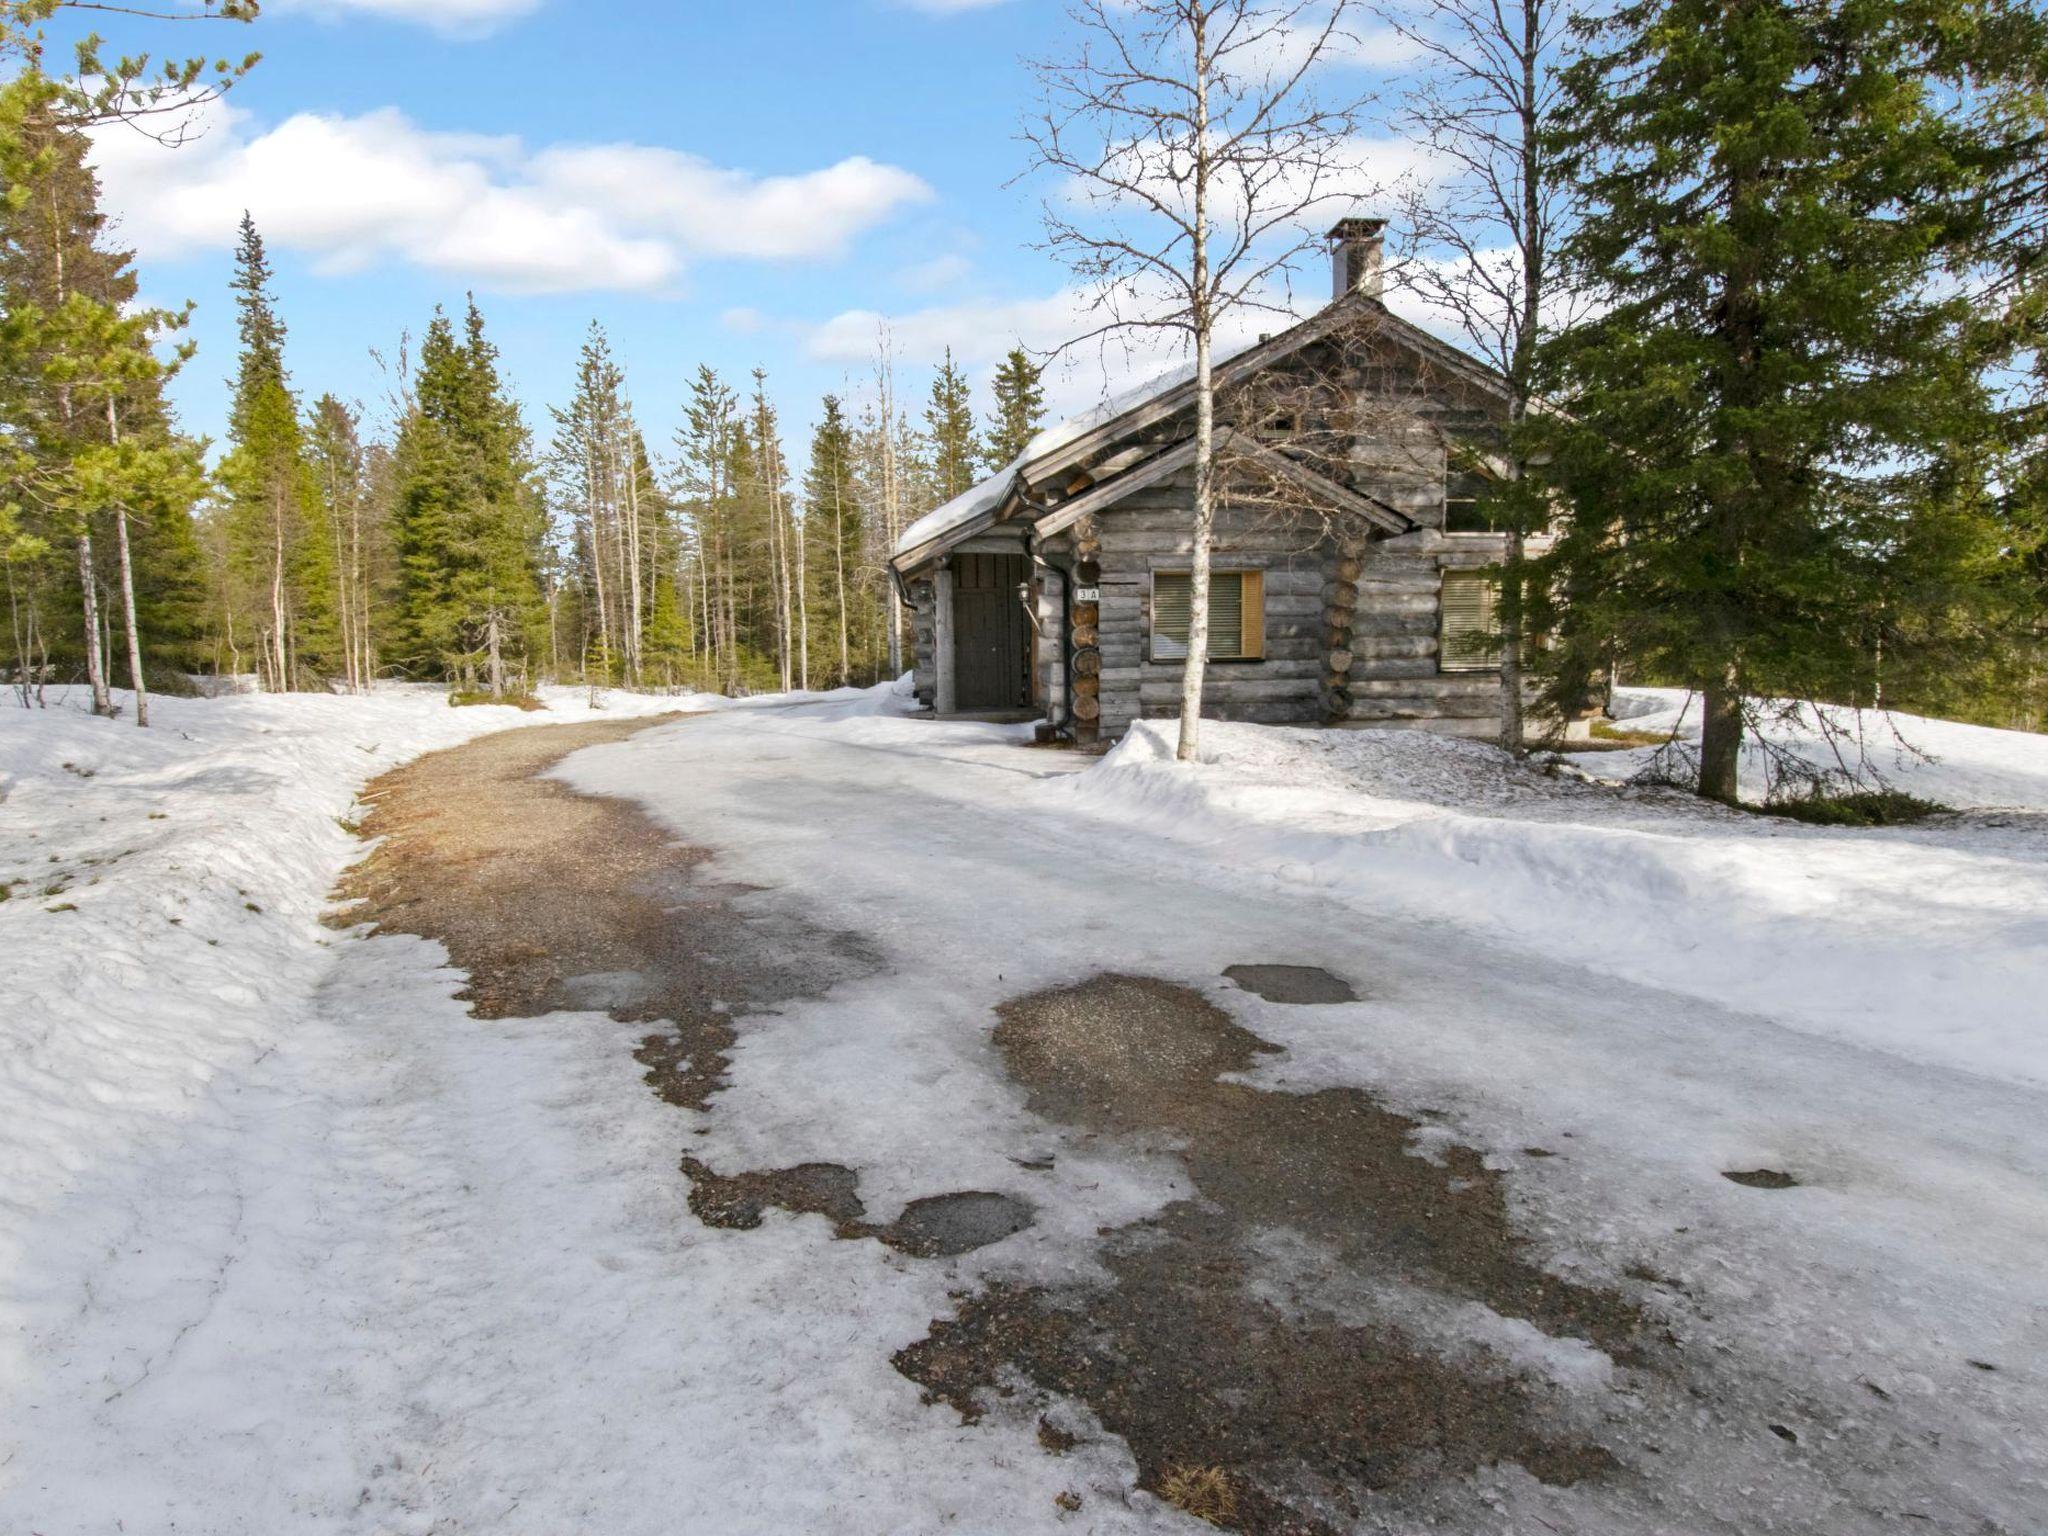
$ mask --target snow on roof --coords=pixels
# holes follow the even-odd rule
[[[1051,455],[1087,433],[1183,385],[1194,375],[1194,361],[1187,359],[1159,370],[1136,384],[1104,395],[1096,404],[1040,431],[1019,455],[998,472],[912,523],[898,540],[891,555],[896,558],[968,524],[999,506],[1023,466]],[[1388,323],[1439,352],[1459,360],[1478,374],[1499,382],[1498,370],[1420,325],[1375,306]],[[1216,347],[1213,361],[1220,366],[1274,337],[1239,338],[1236,344]],[[1309,315],[1281,334],[1290,334],[1316,317]]]
[[[1026,464],[1046,456],[1101,425],[1185,383],[1195,372],[1192,359],[1164,367],[1135,384],[1105,395],[1093,405],[1039,431],[1018,456],[988,478],[913,522],[900,536],[891,554],[897,557],[968,524],[997,507],[1005,497],[1018,471]],[[1219,364],[1258,344],[1249,339],[1239,346],[1217,349],[1214,360]]]
[[[892,554],[897,556],[968,523],[996,507],[1003,499],[1024,456],[1019,456],[998,472],[916,520],[899,537]]]

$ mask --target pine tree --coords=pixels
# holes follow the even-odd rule
[[[936,503],[946,502],[968,490],[978,480],[980,456],[976,440],[969,385],[948,347],[932,386],[925,414],[933,495]]]
[[[689,531],[698,639],[704,664],[716,685],[729,692],[737,691],[743,669],[735,561],[738,522],[736,462],[739,432],[736,397],[711,368],[700,365],[691,382],[684,422],[673,437],[677,455],[676,498]]]
[[[393,465],[392,541],[398,593],[393,643],[406,669],[472,686],[480,676],[494,698],[506,692],[509,666],[531,677],[536,647],[543,643],[546,603],[540,582],[546,510],[534,481],[525,427],[498,374],[496,348],[486,337],[480,312],[471,300],[459,339],[453,323],[438,309],[422,340],[414,401],[401,427]]]
[[[74,75],[46,75],[46,26],[61,10],[126,10],[65,0],[3,0],[0,9],[0,262],[0,452],[0,541],[22,701],[38,697],[42,678],[55,665],[82,660],[98,713],[112,713],[100,591],[110,578],[118,583],[137,724],[146,724],[145,653],[168,650],[171,665],[190,665],[199,578],[190,503],[199,458],[197,445],[175,433],[162,401],[162,382],[190,352],[181,346],[167,363],[157,349],[184,317],[164,310],[131,311],[134,283],[127,254],[103,243],[97,183],[85,166],[85,132],[114,124],[170,142],[158,119],[180,121],[236,84],[256,61],[159,56],[141,48],[112,53],[96,33],[73,39]],[[127,10],[131,21],[254,21],[259,0],[221,0],[187,16]],[[115,572],[94,549],[93,533],[112,514]],[[88,424],[81,409],[90,397],[101,407]],[[78,615],[76,635],[66,636],[65,612]]]
[[[748,499],[753,523],[763,531],[769,560],[768,581],[772,596],[774,652],[780,688],[787,693],[797,684],[801,662],[800,648],[807,648],[807,634],[799,634],[798,554],[796,544],[799,534],[791,515],[778,416],[766,393],[766,372],[758,368],[753,372],[754,385],[747,481],[752,494]]]
[[[158,664],[181,668],[192,664],[200,583],[190,511],[200,480],[198,446],[173,431],[163,383],[190,352],[181,346],[166,361],[158,347],[185,323],[182,314],[136,308],[132,254],[110,244],[84,136],[61,121],[58,88],[29,70],[0,89],[0,249],[0,420],[0,476],[0,557],[5,559],[16,660],[24,690],[46,662],[83,664],[98,710],[111,713],[108,609],[119,611],[137,723],[147,724],[146,676]]]
[[[1019,459],[1044,422],[1044,394],[1040,379],[1041,373],[1020,344],[1009,351],[995,374],[993,389],[996,408],[988,423],[986,460],[991,469],[998,469]]]
[[[285,327],[277,314],[271,288],[273,275],[261,236],[247,213],[242,219],[231,284],[237,309],[240,350],[229,422],[230,449],[219,471],[229,497],[228,528],[240,610],[255,635],[263,684],[274,691],[317,685],[339,656],[330,555],[284,359]]]
[[[330,394],[315,403],[307,436],[308,460],[324,520],[334,580],[334,603],[339,623],[344,679],[352,692],[366,692],[376,673],[376,648],[373,636],[373,584],[383,541],[382,517],[373,480],[371,454],[359,435],[359,414]]]
[[[612,357],[605,333],[593,322],[579,357],[576,390],[568,407],[553,410],[556,426],[548,463],[557,505],[567,516],[577,589],[582,594],[592,630],[585,645],[601,680],[638,684],[644,624],[642,569],[637,528],[639,451],[637,433],[625,395],[625,376]]]
[[[1968,295],[1943,277],[1966,264],[1985,227],[1974,193],[2009,154],[1956,99],[1971,89],[1980,0],[1871,5],[1857,0],[1633,0],[1600,23],[1587,56],[1567,74],[1564,146],[1588,207],[1566,250],[1575,278],[1612,300],[1602,316],[1552,341],[1542,357],[1550,393],[1565,406],[1531,425],[1572,514],[1532,587],[1539,622],[1558,636],[1546,659],[1552,702],[1575,707],[1614,659],[1705,696],[1699,792],[1729,802],[1755,697],[1868,700],[1881,666],[1933,670],[1944,647],[1973,643],[1989,529],[1980,486],[1957,474],[1990,432],[1984,349]]]
[[[853,436],[838,398],[829,394],[823,398],[821,418],[812,438],[810,460],[804,482],[805,524],[824,568],[820,573],[821,614],[836,642],[836,682],[843,687],[853,680],[854,605],[861,597],[859,566],[862,556],[864,528],[853,465]]]

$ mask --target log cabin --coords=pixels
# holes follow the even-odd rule
[[[1407,727],[1485,738],[1500,734],[1505,700],[1494,632],[1494,590],[1507,539],[1478,520],[1477,495],[1486,478],[1507,472],[1501,452],[1511,395],[1498,372],[1388,310],[1382,294],[1384,220],[1347,217],[1330,232],[1334,297],[1321,311],[1215,365],[1217,485],[1204,717],[1297,725]],[[936,715],[1043,714],[1049,728],[1083,743],[1116,738],[1137,718],[1176,715],[1188,636],[1194,442],[1194,385],[1187,373],[1158,381],[1039,434],[1014,463],[907,528],[893,551],[892,572],[913,615],[915,692]]]

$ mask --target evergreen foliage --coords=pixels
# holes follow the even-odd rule
[[[925,414],[933,504],[942,504],[972,487],[979,477],[981,456],[976,437],[969,384],[948,347],[932,385]]]
[[[220,617],[233,652],[252,642],[262,684],[269,689],[319,688],[339,657],[339,632],[334,604],[331,552],[322,527],[314,483],[305,458],[301,426],[284,359],[285,328],[275,309],[272,272],[261,235],[246,212],[241,224],[231,288],[235,297],[240,348],[229,418],[229,450],[221,465],[229,559],[228,608]]]
[[[1040,379],[1041,371],[1020,345],[1008,351],[993,380],[995,410],[988,423],[986,461],[992,470],[1015,462],[1044,425],[1044,394]]]
[[[397,594],[389,652],[404,673],[470,683],[481,675],[494,695],[504,692],[513,670],[529,676],[546,630],[541,571],[546,516],[521,415],[504,388],[479,309],[469,302],[460,334],[445,313],[437,310],[422,340],[412,402],[398,433],[391,527]]]
[[[84,136],[62,119],[60,87],[29,70],[0,88],[0,420],[0,564],[5,564],[13,674],[25,691],[44,678],[87,675],[105,706],[113,627],[122,626],[126,684],[136,687],[135,672],[193,667],[202,627],[203,573],[190,511],[203,483],[198,445],[176,433],[163,394],[164,383],[189,353],[184,346],[163,350],[184,324],[184,314],[133,307],[137,289],[131,253],[110,243]]]
[[[1993,574],[2004,546],[1977,455],[1998,433],[1987,372],[2001,343],[1961,281],[1989,233],[1980,194],[2016,150],[1965,104],[1982,79],[1980,1],[1633,0],[1593,27],[1586,56],[1568,72],[1561,150],[1587,201],[1566,253],[1577,280],[1611,299],[1602,315],[1551,340],[1542,360],[1549,392],[1568,409],[1541,414],[1530,429],[1571,512],[1532,589],[1538,621],[1557,636],[1546,660],[1552,703],[1575,709],[1613,664],[1699,689],[1706,698],[1700,793],[1732,801],[1746,698],[1769,695],[1876,703],[1889,676],[1929,686],[1964,664],[1987,639]]]
[[[817,555],[818,595],[812,606],[822,633],[831,636],[835,644],[831,682],[843,686],[855,680],[854,656],[864,651],[866,620],[876,610],[873,601],[862,601],[870,584],[862,582],[860,569],[865,529],[854,469],[854,439],[839,398],[828,394],[822,401],[821,418],[813,434],[809,462],[804,481],[804,531]]]

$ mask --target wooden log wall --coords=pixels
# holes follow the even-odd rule
[[[1101,529],[1093,517],[1085,517],[1073,527],[1075,596],[1072,605],[1068,667],[1075,742],[1086,747],[1101,740],[1103,729],[1101,688],[1102,654],[1100,647],[1101,602],[1083,600],[1084,593],[1101,587],[1103,577]]]
[[[935,587],[929,571],[923,576],[909,583],[913,644],[912,660],[914,693],[923,708],[934,708],[936,688],[936,620]]]
[[[1440,671],[1440,588],[1443,569],[1496,564],[1501,554],[1492,539],[1445,535],[1432,528],[1368,543],[1359,562],[1358,595],[1343,688],[1331,690],[1332,722],[1379,726],[1407,725],[1475,737],[1497,737],[1502,711],[1501,681],[1497,671]]]
[[[1265,582],[1265,656],[1260,660],[1211,662],[1205,681],[1205,712],[1227,719],[1306,724],[1404,725],[1477,736],[1497,735],[1501,693],[1497,672],[1439,671],[1439,594],[1443,570],[1497,564],[1502,552],[1494,537],[1442,534],[1448,440],[1497,446],[1499,404],[1425,359],[1400,353],[1363,364],[1327,346],[1309,349],[1288,366],[1318,395],[1349,392],[1344,403],[1303,406],[1327,420],[1349,419],[1353,447],[1345,476],[1356,489],[1402,509],[1421,529],[1389,538],[1365,529],[1332,531],[1319,519],[1230,504],[1218,508],[1214,569],[1259,569]],[[1185,474],[1133,492],[1053,541],[1072,556],[1075,587],[1099,589],[1098,602],[1072,601],[1064,650],[1050,636],[1039,650],[1048,705],[1062,671],[1076,741],[1114,739],[1139,717],[1177,715],[1182,663],[1150,660],[1152,572],[1189,569],[1192,478]],[[931,582],[914,583],[917,691],[928,703],[935,683]],[[1186,425],[1164,422],[1151,431],[1161,442],[1174,438]]]
[[[1314,723],[1321,718],[1320,688],[1324,668],[1321,615],[1331,548],[1319,520],[1289,518],[1264,507],[1219,506],[1212,569],[1258,569],[1264,577],[1265,656],[1259,660],[1210,662],[1205,679],[1205,711],[1219,718],[1277,723]],[[1100,730],[1105,737],[1119,736],[1136,718],[1177,716],[1183,664],[1178,661],[1155,662],[1150,657],[1152,572],[1188,570],[1191,562],[1192,478],[1184,475],[1134,493],[1095,519],[1100,552],[1099,670]]]

